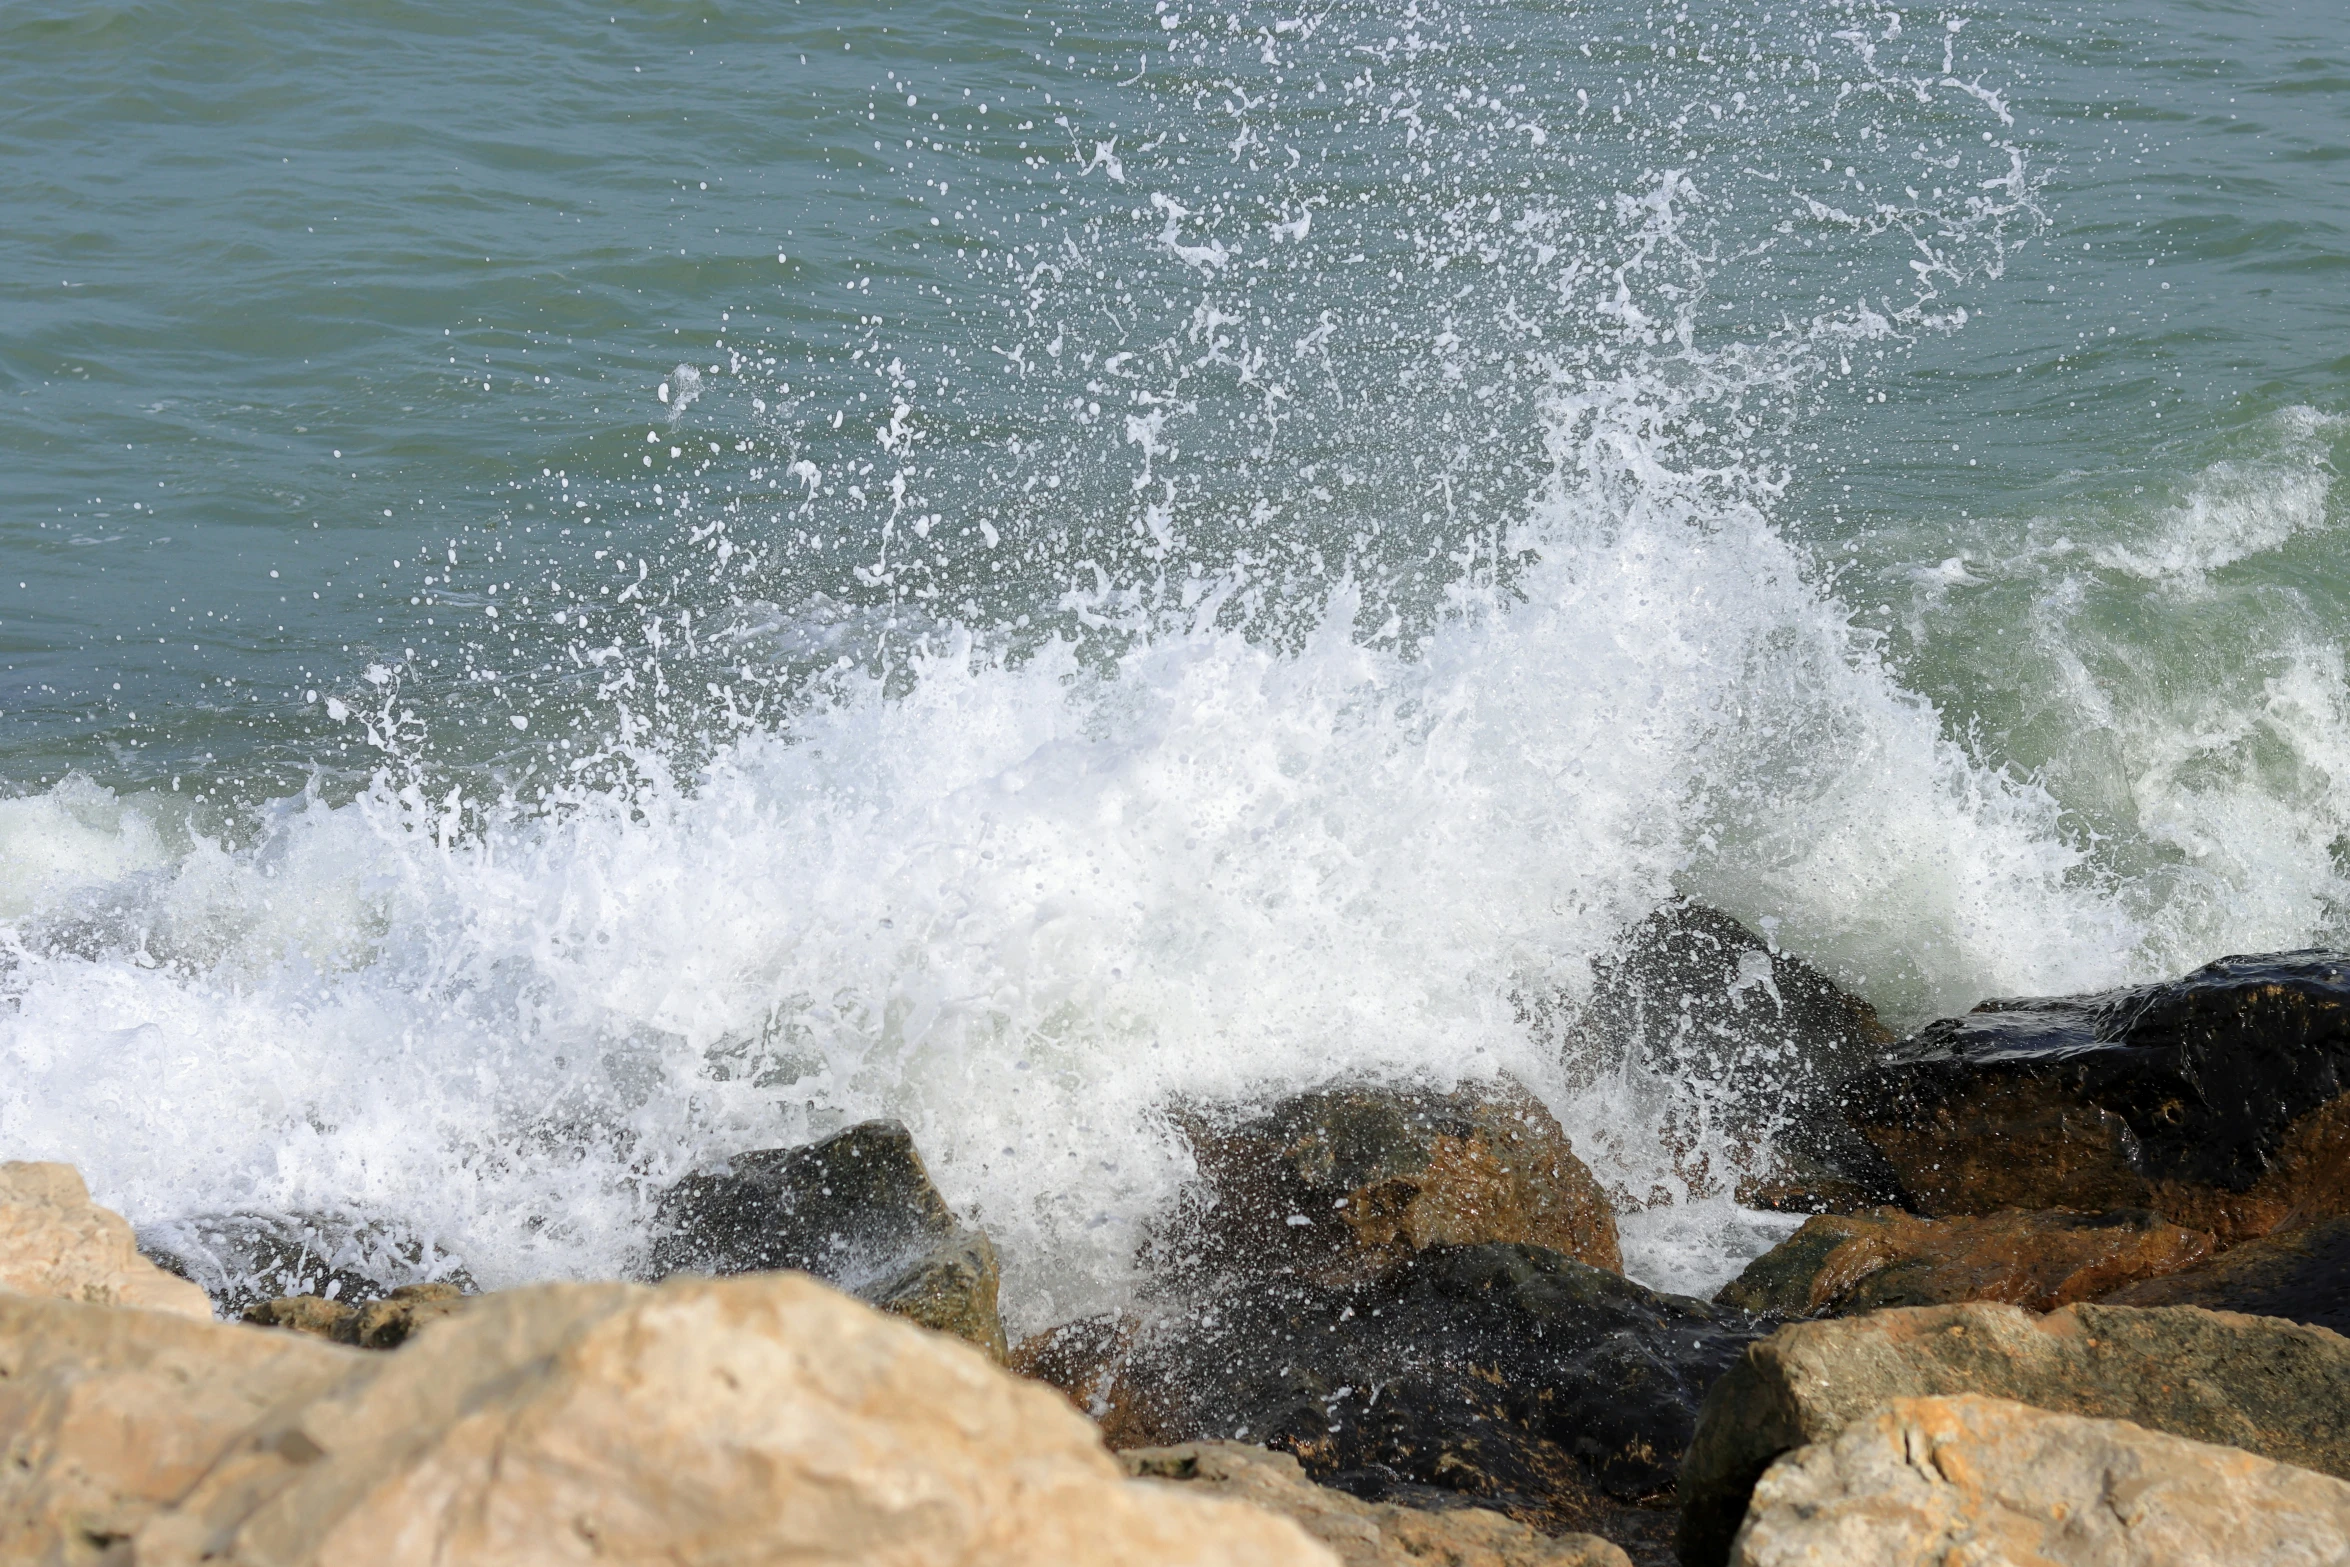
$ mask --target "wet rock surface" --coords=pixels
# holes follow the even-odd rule
[[[2292,1322],[2182,1308],[2148,1309],[2082,1304],[2037,1317],[2011,1305],[1973,1305],[1885,1310],[1866,1317],[1793,1324],[1752,1345],[1711,1389],[1680,1475],[1678,1548],[1685,1567],[1716,1567],[1726,1560],[1755,1483],[1781,1454],[1836,1437],[1896,1399],[1980,1394],[2092,1419],[2123,1420],[2180,1437],[2227,1446],[2339,1478],[2350,1478],[2350,1339]]]
[[[470,1297],[449,1283],[404,1286],[375,1301],[351,1302],[314,1296],[283,1297],[247,1308],[241,1319],[246,1323],[303,1333],[361,1349],[387,1350],[399,1347],[423,1326],[456,1313]]]
[[[1985,1216],[1929,1220],[1886,1207],[1865,1214],[1812,1217],[1792,1236],[1749,1266],[1714,1297],[1722,1304],[1783,1317],[1860,1313],[1885,1308],[1992,1300],[2041,1311],[2106,1295],[2126,1284],[2190,1269],[2213,1255],[2214,1238],[2164,1221],[2145,1209],[2103,1214],[2009,1210]]]
[[[2011,1401],[1961,1396],[1896,1401],[1828,1441],[1787,1454],[1764,1474],[1731,1552],[1734,1567],[1940,1567],[1959,1562],[2031,1563],[2035,1567],[2103,1567],[2117,1563],[2220,1567],[2350,1560],[2350,1483],[2311,1471],[2118,1421],[2055,1414]]]
[[[1890,1174],[1837,1115],[1811,1113],[1831,1085],[1875,1065],[1894,1038],[1867,1002],[1844,989],[1822,971],[1718,910],[1682,901],[1665,905],[1628,929],[1596,968],[1594,989],[1567,1029],[1568,1057],[1595,1075],[1623,1062],[1686,1089],[1686,1101],[1676,1112],[1693,1150],[1700,1126],[1731,1134],[1733,1165],[1718,1169],[1692,1162],[1683,1173],[1701,1188],[1732,1186],[1747,1205],[1806,1212],[1863,1208],[1894,1199]]]
[[[680,1273],[727,1275],[788,1269],[810,1274],[884,1308],[978,1345],[1001,1360],[1006,1346],[998,1308],[1000,1274],[992,1246],[985,1234],[964,1228],[932,1184],[909,1132],[895,1121],[862,1122],[813,1145],[748,1152],[684,1178],[666,1193],[657,1212],[646,1276],[656,1281]]]
[[[1989,1001],[1963,1017],[1940,1020],[1894,1049],[1883,1066],[1855,1075],[1837,1091],[1842,1115],[1892,1170],[1903,1206],[1930,1216],[1986,1213],[2005,1207],[2104,1210],[2142,1206],[2228,1243],[2265,1233],[2296,1211],[2312,1216],[2350,1213],[2350,956],[2306,951],[2224,959],[2177,980],[2091,996]]]
[[[1301,1281],[1222,1298],[1206,1309],[1122,1327],[1105,1321],[1062,1328],[1014,1360],[1048,1374],[1120,1440],[1158,1445],[1205,1439],[1245,1440],[1295,1454],[1314,1479],[1370,1501],[1474,1502],[1548,1531],[1589,1529],[1621,1540],[1624,1507],[1669,1493],[1705,1389],[1762,1330],[1742,1313],[1652,1292],[1617,1275],[1534,1246],[1429,1247],[1369,1283],[1324,1287]]]
[[[2282,1318],[2350,1335],[2350,1218],[2334,1218],[2283,1229],[2237,1247],[2198,1269],[2132,1284],[2102,1297],[2107,1304],[2143,1306],[2188,1306]]]
[[[158,1265],[199,1285],[221,1315],[235,1317],[252,1307],[277,1298],[309,1295],[348,1300],[369,1300],[410,1284],[447,1283],[468,1294],[478,1288],[457,1258],[394,1220],[354,1212],[276,1214],[232,1212],[198,1215],[141,1227],[139,1248]]]
[[[1119,1452],[1124,1472],[1138,1479],[1245,1502],[1296,1522],[1309,1535],[1332,1550],[1344,1567],[1632,1567],[1630,1558],[1614,1544],[1591,1534],[1543,1535],[1514,1520],[1484,1509],[1460,1508],[1438,1512],[1366,1502],[1309,1481],[1293,1455],[1237,1443],[1207,1442]]]
[[[1297,1095],[1261,1112],[1223,1120],[1194,1115],[1188,1130],[1209,1201],[1159,1249],[1158,1270],[1190,1277],[1196,1290],[1222,1272],[1239,1281],[1271,1274],[1331,1286],[1366,1281],[1396,1263],[1433,1246],[1520,1243],[1539,1246],[1613,1272],[1622,1267],[1610,1202],[1549,1110],[1518,1086],[1505,1081],[1450,1091],[1364,1086]]]

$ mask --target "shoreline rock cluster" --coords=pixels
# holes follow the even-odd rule
[[[994,1244],[941,1199],[904,1127],[867,1122],[805,1147],[747,1151],[687,1175],[659,1203],[640,1281],[476,1292],[455,1259],[350,1221],[234,1214],[158,1228],[147,1258],[63,1166],[0,1165],[0,1442],[0,1558],[82,1563],[409,1561],[1293,1562],[1367,1567],[1793,1567],[1809,1563],[2350,1561],[2350,1044],[2350,957],[2320,951],[2225,959],[2178,980],[2097,996],[1993,1002],[1894,1042],[1863,1003],[1722,915],[1677,904],[1633,928],[1571,1029],[1651,1068],[1737,1083],[1750,1102],[1727,1169],[1692,1153],[1692,1183],[1807,1217],[1708,1302],[1626,1280],[1611,1201],[1546,1106],[1517,1085],[1335,1085],[1265,1105],[1177,1107],[1201,1179],[1148,1236],[1132,1307],[1007,1340]]]

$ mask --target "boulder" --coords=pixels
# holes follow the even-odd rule
[[[213,1308],[201,1288],[172,1276],[139,1254],[131,1227],[122,1217],[92,1203],[79,1173],[67,1164],[12,1161],[0,1164],[0,1292],[146,1309],[209,1319]]]
[[[305,1401],[336,1385],[362,1356],[294,1334],[266,1333],[211,1321],[209,1311],[167,1314],[16,1295],[0,1295],[0,1435],[8,1460],[0,1465],[0,1561],[83,1567],[122,1560],[115,1553],[155,1512],[181,1497],[244,1432],[280,1405]]]
[[[2296,1210],[2311,1217],[2350,1214],[2350,956],[2306,951],[2222,959],[2178,980],[2089,996],[1987,1001],[1966,1016],[1935,1022],[1837,1090],[1842,1115],[1891,1169],[1903,1206],[1930,1216],[1989,1213],[2005,1207],[2105,1210],[2143,1207],[2185,1227],[2213,1232],[2223,1246],[2267,1232]]]
[[[1122,1441],[1154,1446],[1209,1439],[1249,1440],[1296,1455],[1313,1478],[1367,1500],[1471,1500],[1548,1531],[1603,1526],[1627,1503],[1656,1502],[1671,1486],[1705,1389],[1761,1330],[1742,1313],[1656,1292],[1541,1247],[1496,1245],[1428,1247],[1368,1283],[1334,1286],[1288,1279],[1124,1326],[1103,1319],[1068,1326],[1022,1347],[1017,1362],[1068,1377],[1057,1383]]]
[[[1550,1112],[1521,1087],[1505,1081],[1451,1091],[1366,1086],[1305,1093],[1233,1119],[1193,1113],[1187,1128],[1209,1200],[1158,1246],[1158,1271],[1194,1277],[1285,1275],[1328,1287],[1357,1283],[1430,1246],[1506,1242],[1539,1246],[1613,1272],[1622,1264],[1609,1201]]]
[[[1543,1535],[1514,1520],[1484,1509],[1462,1508],[1438,1512],[1366,1502],[1308,1481],[1294,1456],[1236,1443],[1207,1442],[1121,1452],[1118,1457],[1129,1476],[1240,1501],[1290,1519],[1333,1552],[1344,1567],[1418,1567],[1429,1562],[1451,1567],[1631,1567],[1630,1558],[1618,1547],[1592,1534]]]
[[[12,1461],[0,1467],[0,1559],[82,1564],[136,1560],[143,1567],[485,1564],[586,1560],[651,1567],[709,1567],[744,1561],[1002,1567],[1046,1561],[1092,1567],[1332,1567],[1333,1557],[1290,1523],[1241,1504],[1128,1483],[1086,1422],[1048,1392],[1008,1376],[971,1349],[876,1312],[803,1275],[772,1274],[662,1285],[546,1285],[484,1297],[393,1354],[367,1355],[292,1334],[22,1297],[0,1297],[0,1418]]]
[[[353,1210],[282,1213],[247,1211],[199,1214],[141,1227],[140,1248],[160,1266],[199,1285],[222,1316],[240,1316],[250,1308],[275,1299],[308,1295],[351,1301],[369,1300],[409,1284],[447,1283],[468,1294],[478,1288],[459,1261],[433,1239],[395,1220]]]
[[[1594,987],[1564,1030],[1568,1059],[1593,1077],[1629,1065],[1672,1087],[1679,1099],[1668,1115],[1667,1133],[1681,1154],[1682,1174],[1700,1192],[1730,1186],[1747,1205],[1791,1211],[1842,1211],[1892,1200],[1889,1174],[1837,1116],[1812,1111],[1829,1085],[1874,1065],[1894,1037],[1867,1002],[1845,991],[1823,972],[1717,910],[1676,900],[1631,926],[1594,968]],[[1728,1151],[1732,1167],[1714,1168],[1713,1156]]]
[[[749,1152],[684,1178],[666,1193],[657,1212],[646,1276],[656,1281],[682,1272],[719,1276],[784,1269],[808,1273],[875,1304],[975,1344],[1001,1360],[1006,1350],[998,1302],[1000,1275],[992,1245],[981,1231],[964,1229],[934,1187],[907,1129],[894,1121],[863,1122],[813,1145]]]
[[[431,1283],[401,1287],[373,1302],[354,1303],[314,1296],[283,1297],[248,1308],[241,1319],[249,1324],[286,1329],[365,1349],[388,1350],[403,1344],[423,1325],[454,1313],[470,1298],[450,1283]]]
[[[2152,1431],[2128,1422],[2058,1414],[2000,1399],[1962,1396],[1898,1400],[1826,1441],[1783,1456],[1763,1475],[1731,1553],[1736,1567],[1943,1567],[1956,1562],[2029,1563],[2036,1567],[2225,1567],[2350,1561],[2350,1483],[2238,1450]]]
[[[2011,1305],[1979,1304],[1885,1310],[1866,1317],[1792,1324],[1750,1347],[1710,1391],[1680,1473],[1678,1549],[1685,1567],[1715,1567],[1725,1561],[1754,1483],[1781,1453],[1834,1439],[1848,1427],[1896,1399],[1977,1393],[2095,1419],[2122,1420],[2189,1439],[2229,1446],[2340,1478],[2350,1478],[2350,1339],[2292,1322],[2183,1308],[2147,1309],[2079,1303],[2039,1317]]]
[[[2131,1284],[2103,1297],[2108,1304],[2144,1306],[2192,1305],[2210,1309],[2284,1318],[2350,1335],[2350,1218],[2334,1218],[2282,1229],[2237,1247],[2197,1269]]]
[[[1974,1301],[2003,1302],[2041,1311],[2104,1295],[2126,1283],[2177,1272],[2210,1258],[2214,1239],[2137,1210],[2097,1215],[2009,1210],[1987,1216],[1929,1220],[1882,1207],[1866,1214],[1816,1216],[1718,1292],[1716,1301],[1753,1312],[1792,1317]]]

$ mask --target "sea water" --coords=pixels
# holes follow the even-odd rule
[[[1699,1181],[1662,1129],[1681,1085],[1584,1055],[1558,1028],[1622,927],[1673,896],[1723,908],[1909,1025],[1993,994],[2078,990],[2170,973],[2227,952],[2342,941],[2350,861],[2349,573],[2333,481],[2350,411],[2350,53],[2328,8],[2276,0],[2095,5],[1130,3],[91,5],[25,2],[0,13],[0,386],[0,1152],[70,1161],[149,1232],[203,1213],[327,1214],[392,1228],[488,1284],[628,1272],[662,1187],[697,1162],[886,1114],[910,1125],[947,1197],[995,1235],[1018,1328],[1124,1299],[1138,1245],[1192,1173],[1170,1113],[1344,1080],[1523,1081],[1554,1108],[1617,1201],[1635,1277],[1709,1290],[1783,1227]]]

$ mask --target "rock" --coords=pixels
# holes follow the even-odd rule
[[[2039,1317],[2008,1305],[1968,1304],[1880,1311],[1868,1317],[1792,1324],[1750,1347],[1710,1391],[1680,1474],[1678,1547],[1684,1567],[1716,1567],[1725,1560],[1754,1483],[1780,1453],[1836,1438],[1843,1430],[1896,1399],[1978,1393],[2095,1419],[2127,1420],[2171,1435],[2229,1446],[2340,1478],[2350,1478],[2350,1339],[2290,1322],[2183,1308],[2147,1309],[2080,1303]]]
[[[680,1279],[664,1285],[546,1285],[485,1296],[393,1355],[363,1356],[231,1326],[212,1331],[338,1358],[344,1373],[319,1394],[279,1402],[226,1447],[172,1508],[151,1513],[131,1534],[130,1555],[143,1567],[318,1567],[359,1560],[382,1567],[587,1560],[652,1567],[709,1567],[746,1561],[1008,1567],[1047,1561],[1081,1567],[1329,1567],[1334,1559],[1289,1522],[1240,1504],[1127,1482],[1086,1422],[1047,1391],[1009,1376],[967,1347],[885,1316],[798,1273]]]
[[[1756,1260],[1714,1297],[1722,1304],[1782,1316],[1861,1313],[1886,1307],[1995,1300],[2040,1311],[2101,1296],[2129,1282],[2181,1271],[2210,1257],[2213,1237],[2168,1223],[2143,1210],[2096,1215],[2008,1210],[1988,1216],[1930,1220],[1882,1207],[1868,1214],[1813,1217],[1778,1247]]]
[[[1681,1173],[1700,1192],[1732,1186],[1743,1203],[1789,1211],[1824,1211],[1866,1207],[1892,1199],[1889,1174],[1837,1116],[1812,1109],[1826,1086],[1874,1065],[1894,1037],[1866,1002],[1724,913],[1692,903],[1666,904],[1630,928],[1594,967],[1594,989],[1566,1030],[1568,1055],[1594,1077],[1628,1064],[1675,1089],[1681,1100],[1668,1117],[1667,1132],[1682,1146]],[[1734,1167],[1712,1168],[1712,1151],[1724,1147],[1726,1132]]]
[[[358,1348],[384,1350],[398,1347],[423,1325],[456,1312],[469,1297],[449,1283],[402,1286],[376,1302],[353,1303],[313,1296],[284,1297],[248,1308],[241,1319],[246,1323],[306,1333]]]
[[[132,1228],[122,1217],[92,1203],[79,1173],[68,1164],[0,1162],[0,1292],[146,1309],[210,1319],[212,1306],[200,1288],[164,1272],[138,1253]]]
[[[1343,1567],[1415,1567],[1426,1562],[1450,1567],[1632,1567],[1622,1549],[1592,1534],[1545,1536],[1512,1519],[1481,1509],[1463,1508],[1438,1513],[1365,1502],[1308,1481],[1294,1456],[1236,1443],[1208,1442],[1121,1452],[1118,1457],[1129,1476],[1241,1501],[1290,1519],[1336,1554]]]
[[[311,1339],[215,1323],[208,1313],[165,1314],[0,1294],[0,1485],[0,1561],[82,1567],[123,1560],[114,1554],[156,1511],[182,1496],[243,1433],[277,1406],[314,1397],[337,1383],[361,1356]]]
[[[1192,1227],[1160,1246],[1160,1271],[1200,1276],[1284,1274],[1329,1287],[1367,1280],[1395,1262],[1432,1246],[1507,1242],[1540,1246],[1614,1272],[1622,1267],[1609,1201],[1550,1112],[1517,1085],[1506,1082],[1451,1091],[1363,1086],[1306,1093],[1223,1125],[1195,1113],[1188,1129],[1202,1176],[1213,1198]]]
[[[1960,1396],[1900,1400],[1848,1427],[1831,1442],[1806,1447],[1778,1459],[1760,1481],[1730,1557],[1737,1567],[1941,1567],[1962,1561],[2056,1567],[2221,1567],[2350,1561],[2350,1483],[2240,1451],[2152,1431],[2127,1422],[2056,1414],[2001,1399]]]
[[[978,1345],[1001,1359],[1006,1346],[998,1308],[999,1271],[992,1245],[982,1232],[964,1229],[935,1189],[907,1130],[895,1121],[862,1122],[814,1145],[741,1153],[719,1167],[685,1176],[664,1197],[657,1212],[647,1275],[655,1281],[679,1273],[718,1275],[786,1269],[809,1273],[862,1298]]]
[[[307,1295],[278,1298],[250,1306],[241,1314],[241,1320],[248,1324],[296,1332],[338,1343],[352,1343],[352,1328],[358,1309],[356,1305],[336,1299]]]
[[[2210,1309],[2284,1318],[2350,1335],[2350,1218],[2336,1218],[2283,1229],[2237,1247],[2201,1268],[2128,1285],[2104,1297],[2107,1304],[2146,1306],[2192,1305]]]
[[[2265,1233],[2297,1209],[2308,1216],[2350,1215],[2350,956],[2309,951],[2223,959],[2179,980],[2090,996],[1988,1001],[1967,1016],[1935,1022],[1838,1090],[1844,1116],[1892,1169],[1903,1206],[1936,1217],[2018,1207],[2092,1211],[2144,1207],[2188,1228],[2213,1232],[2224,1245]]]
[[[460,1261],[430,1239],[395,1221],[354,1211],[281,1214],[237,1212],[198,1215],[144,1226],[139,1235],[141,1249],[160,1266],[200,1285],[222,1315],[239,1316],[251,1307],[276,1299],[309,1295],[355,1301],[371,1299],[408,1284],[442,1282],[469,1293],[477,1288]]]
[[[1337,1286],[1283,1280],[1121,1330],[1098,1319],[1021,1347],[1021,1363],[1074,1374],[1063,1386],[1124,1440],[1154,1446],[1206,1439],[1248,1440],[1295,1454],[1314,1478],[1365,1499],[1469,1499],[1551,1532],[1608,1523],[1625,1502],[1653,1501],[1671,1487],[1704,1390],[1760,1331],[1744,1314],[1653,1292],[1611,1273],[1534,1246],[1429,1247],[1367,1283]]]

